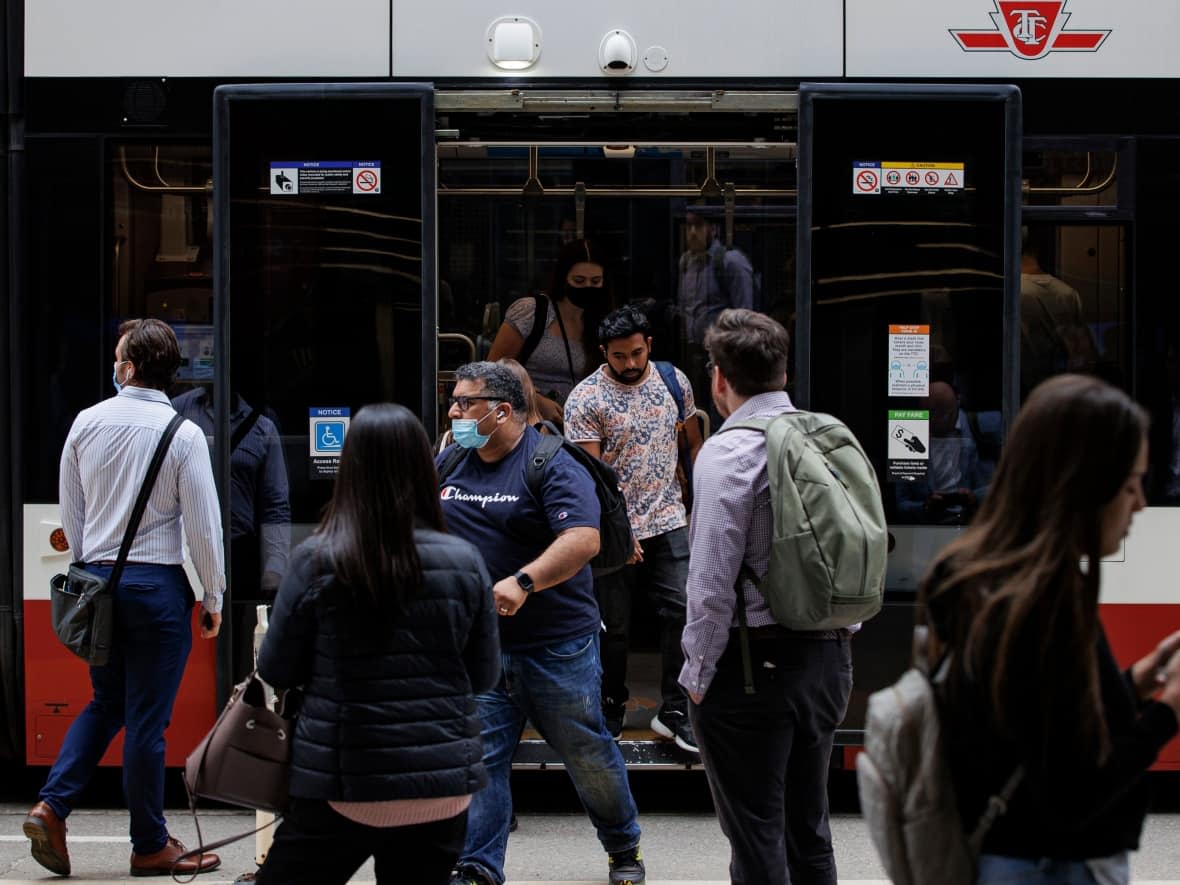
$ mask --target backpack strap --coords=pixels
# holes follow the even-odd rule
[[[565,439],[559,430],[550,421],[541,421],[538,429],[543,428],[549,432],[541,434],[541,438],[530,457],[525,469],[525,479],[527,488],[534,499],[540,503],[542,499],[542,481],[546,466],[563,446]]]
[[[230,444],[231,455],[235,452],[237,448],[254,427],[260,416],[258,409],[253,409],[247,417],[232,434]]]
[[[538,294],[535,298],[535,312],[532,326],[516,359],[522,366],[526,365],[539,344],[547,326],[546,320],[549,308],[549,300],[547,296]]]
[[[676,375],[674,366],[670,363],[665,361],[653,361],[658,373],[671,394],[676,404],[678,412],[678,421],[683,422],[685,418],[685,408],[683,392]]]
[[[439,483],[440,487],[447,477],[452,474],[458,466],[468,455],[470,451],[458,445],[454,445],[437,469]]]

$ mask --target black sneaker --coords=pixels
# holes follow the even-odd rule
[[[603,716],[606,729],[613,739],[619,740],[624,727],[626,712],[625,703],[615,703],[612,698],[603,698],[602,703]]]
[[[466,868],[460,868],[453,871],[448,885],[494,885],[486,879],[486,878],[470,869]]]
[[[645,868],[639,846],[633,848],[609,854],[609,882],[613,885],[642,885],[645,881]]]
[[[651,720],[651,729],[657,734],[665,738],[674,740],[678,747],[690,753],[699,754],[699,750],[694,737],[690,721],[685,713],[669,710],[664,710]]]

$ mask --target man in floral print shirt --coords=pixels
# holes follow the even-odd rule
[[[565,436],[613,467],[619,475],[636,544],[631,562],[620,571],[597,578],[594,586],[605,628],[602,644],[604,717],[613,736],[621,735],[628,692],[626,678],[632,593],[639,587],[650,595],[660,621],[661,675],[661,707],[651,723],[652,729],[691,753],[697,750],[687,715],[687,698],[677,680],[684,661],[680,640],[685,621],[685,592],[689,552],[686,512],[677,480],[679,409],[675,398],[650,358],[652,343],[649,321],[636,307],[627,306],[608,315],[599,325],[598,338],[606,363],[576,386],[565,402]],[[702,441],[691,386],[683,372],[674,370],[683,400],[689,457],[694,459]]]

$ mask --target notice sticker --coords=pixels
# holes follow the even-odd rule
[[[338,474],[340,457],[350,421],[350,409],[345,407],[314,407],[309,409],[309,443],[310,447],[309,468],[309,479],[331,478]]]
[[[270,193],[275,195],[314,194],[381,194],[381,163],[377,161],[278,161],[270,163],[269,174]]]
[[[890,324],[889,329],[889,344],[888,397],[914,397],[927,396],[929,392],[930,362],[930,325],[916,325]]]
[[[853,194],[870,195],[881,193],[881,167],[879,163],[874,161],[857,161],[853,163],[852,190]]]
[[[929,410],[888,410],[887,474],[889,479],[905,482],[913,482],[924,479],[928,473],[929,453]]]

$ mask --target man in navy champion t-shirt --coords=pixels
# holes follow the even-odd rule
[[[510,369],[495,363],[475,362],[459,368],[449,410],[455,444],[470,451],[440,482],[442,506],[448,530],[478,547],[487,563],[501,625],[502,677],[493,691],[477,696],[488,785],[471,799],[465,846],[452,882],[501,885],[512,808],[509,780],[512,759],[526,719],[530,720],[560,757],[598,831],[599,840],[608,853],[611,883],[641,883],[644,877],[636,809],[621,754],[605,727],[598,698],[601,672],[598,644],[600,622],[588,561],[598,552],[600,513],[592,477],[567,453],[560,450],[546,465],[537,499],[526,486],[525,469],[541,435],[527,424],[523,387]],[[446,463],[454,445],[438,455],[438,467]]]

